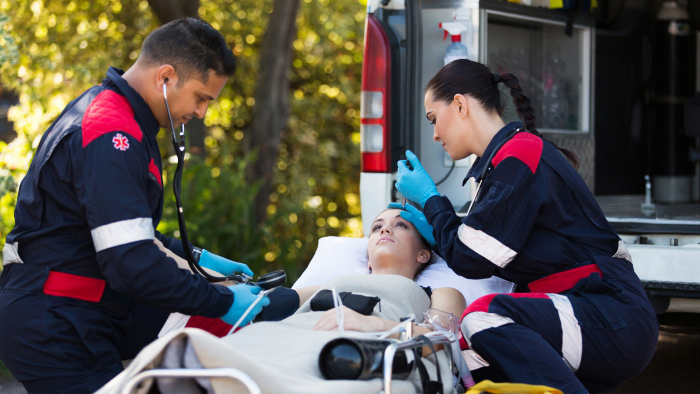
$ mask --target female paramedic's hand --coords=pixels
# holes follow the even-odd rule
[[[397,162],[398,167],[397,180],[395,186],[400,193],[409,200],[420,203],[422,208],[429,198],[439,194],[433,181],[427,173],[418,159],[409,149],[406,153],[407,160],[401,160]],[[410,169],[407,164],[408,161],[414,169]]]
[[[252,277],[254,274],[246,264],[236,262],[211,253],[203,249],[199,261],[200,266],[213,270],[225,276],[243,273]]]
[[[433,234],[433,228],[429,223],[423,212],[419,210],[412,205],[408,204],[404,207],[399,203],[395,202],[388,205],[388,209],[401,209],[402,211],[400,214],[402,218],[412,223],[416,228],[422,237],[429,243],[431,247],[435,247],[436,243]]]
[[[224,315],[220,317],[222,321],[234,326],[248,308],[255,300],[262,289],[258,286],[254,286],[245,284],[232,285],[227,288],[234,293],[234,301],[228,312]],[[252,309],[244,319],[239,326],[245,326],[257,316],[262,310],[266,306],[270,304],[270,299],[265,295]]]
[[[344,321],[343,328],[345,330],[369,332],[383,331],[387,329],[383,320],[374,316],[365,316],[347,307],[343,306]],[[338,330],[338,323],[336,315],[336,309],[334,308],[324,312],[314,326],[313,329],[319,331],[333,331]]]

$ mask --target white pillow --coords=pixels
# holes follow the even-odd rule
[[[308,266],[297,281],[293,284],[292,289],[310,286],[321,285],[333,277],[340,275],[358,273],[369,273],[367,251],[368,238],[330,237],[320,238],[317,250]],[[450,287],[457,289],[464,295],[467,305],[483,295],[497,293],[508,293],[513,291],[514,287],[512,283],[496,277],[475,280],[462,277],[453,272],[442,258],[433,254],[435,261],[424,270],[418,277],[416,281],[419,285],[433,288]]]

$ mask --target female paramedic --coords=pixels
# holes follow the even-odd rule
[[[462,316],[461,329],[475,363],[470,364],[475,380],[483,379],[545,385],[560,389],[566,394],[608,391],[641,372],[653,355],[658,338],[658,324],[651,306],[633,269],[629,252],[610,225],[574,166],[578,165],[576,156],[544,139],[538,133],[529,99],[523,95],[517,78],[509,73],[493,73],[484,65],[467,60],[457,60],[443,67],[427,84],[424,102],[426,115],[434,127],[434,138],[455,161],[475,153],[478,157],[464,180],[474,177],[478,183],[475,201],[465,217],[459,218],[447,197],[440,196],[433,181],[412,152],[407,152],[407,161],[399,161],[396,187],[407,199],[419,203],[423,209],[401,213],[428,238],[434,237],[436,250],[456,273],[468,278],[484,278],[495,275],[514,282],[519,290],[515,293],[486,295],[469,305]],[[508,87],[518,112],[526,124],[515,122],[505,125],[501,118],[500,83]]]
[[[240,284],[228,287],[210,284],[205,278],[177,268],[176,262],[160,251],[154,241],[159,240],[176,255],[185,256],[183,244],[156,231],[163,212],[163,185],[161,155],[156,137],[161,127],[179,126],[194,117],[203,118],[209,102],[217,97],[235,68],[235,59],[223,36],[204,20],[188,18],[167,23],[149,34],[135,63],[126,72],[111,67],[101,85],[90,88],[67,106],[42,137],[27,173],[20,186],[15,213],[15,227],[7,236],[0,279],[0,358],[29,393],[91,393],[123,370],[122,360],[132,358],[140,349],[154,339],[171,310],[236,322],[261,291],[260,287]],[[199,249],[199,265],[225,275],[236,273],[254,274],[247,266]],[[271,300],[263,298],[249,318],[253,318]]]

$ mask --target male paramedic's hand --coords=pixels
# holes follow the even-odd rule
[[[433,181],[427,173],[418,159],[409,149],[406,153],[407,160],[401,160],[397,162],[398,167],[397,180],[395,186],[400,193],[409,200],[420,203],[422,208],[429,198],[439,194]],[[407,164],[408,160],[414,169],[410,169]]]
[[[234,293],[234,301],[228,312],[219,318],[228,324],[235,325],[248,308],[255,300],[262,289],[258,286],[254,286],[242,284],[227,287]],[[252,309],[239,325],[241,327],[246,325],[256,317],[262,310],[266,306],[270,304],[270,299],[265,295]]]
[[[202,250],[202,252],[199,261],[200,266],[213,270],[225,276],[243,273],[252,277],[254,274],[246,264],[236,262],[211,253],[206,250]]]
[[[433,228],[429,223],[423,212],[419,210],[412,205],[408,204],[404,207],[401,203],[395,202],[388,205],[388,209],[401,209],[402,211],[400,214],[402,218],[412,223],[416,228],[422,237],[429,243],[433,248],[436,244],[433,234]]]

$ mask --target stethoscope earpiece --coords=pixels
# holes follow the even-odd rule
[[[162,84],[163,95],[166,102],[166,108],[167,106],[167,88],[168,78],[165,78],[164,81],[163,86]],[[169,113],[169,109],[168,107],[168,111]]]

